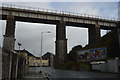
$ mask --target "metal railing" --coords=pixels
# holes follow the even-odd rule
[[[38,11],[46,12],[51,13],[59,14],[66,15],[74,16],[85,17],[94,18],[107,20],[118,21],[118,19],[116,18],[106,17],[94,15],[84,14],[76,13],[65,11],[61,11],[48,9],[39,8],[35,8],[31,7],[18,5],[8,4],[2,4],[1,6],[0,4],[1,7],[14,8],[27,10]]]

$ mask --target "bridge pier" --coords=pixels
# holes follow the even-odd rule
[[[15,20],[14,16],[10,15],[7,16],[6,27],[6,31],[4,37],[3,45],[2,60],[2,78],[5,79],[10,79],[12,75],[12,71],[15,72],[15,69],[11,69],[13,68],[12,65],[14,64],[16,67],[16,63],[15,62],[13,63],[13,53],[15,41],[15,37],[14,39],[15,35]]]
[[[88,33],[89,37],[89,45],[93,44],[92,45],[99,43],[101,41],[100,32],[100,26],[97,22],[94,26],[90,26],[88,30],[89,35]]]
[[[64,21],[62,20],[57,24],[56,31],[56,49],[55,62],[54,67],[56,68],[60,68],[63,64],[64,66],[65,61],[66,63],[67,57],[67,45],[66,32],[66,25]]]
[[[14,50],[14,46],[15,40],[14,38],[15,34],[15,21],[14,16],[11,15],[7,16],[7,18],[6,31],[4,36],[3,49],[3,50],[8,51]]]

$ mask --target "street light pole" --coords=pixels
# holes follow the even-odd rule
[[[42,46],[43,36],[43,32],[41,32],[41,53],[40,58],[41,56],[40,60],[41,58],[41,64],[42,62]]]
[[[41,32],[41,53],[40,58],[42,64],[42,51],[43,39],[43,34],[46,33],[52,33],[49,31],[45,32]]]

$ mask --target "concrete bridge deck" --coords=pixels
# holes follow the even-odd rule
[[[87,15],[85,14],[73,13],[62,11],[52,10],[46,9],[34,8],[22,6],[10,5],[2,5],[1,8],[0,13],[1,11],[0,15],[2,15],[2,19],[5,20],[6,20],[7,16],[8,15],[12,15],[16,17],[15,20],[18,21],[30,22],[39,23],[52,24],[56,24],[61,20],[65,21],[67,26],[85,27],[89,28],[91,24],[92,25],[95,25],[97,21],[97,23],[102,26],[100,27],[103,29],[108,29],[115,28],[118,21],[116,20],[118,19],[112,18],[106,18],[99,16]]]

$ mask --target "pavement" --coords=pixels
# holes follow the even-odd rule
[[[26,74],[22,80],[48,80],[43,72],[40,72],[40,70],[36,70],[35,68],[29,68],[29,70],[27,74]]]

